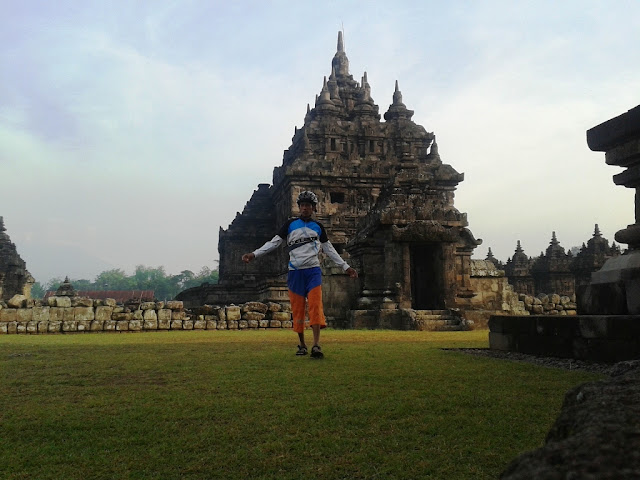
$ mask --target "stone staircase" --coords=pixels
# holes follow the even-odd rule
[[[414,310],[415,318],[415,329],[421,331],[461,331],[469,329],[461,317],[457,316],[450,310]]]

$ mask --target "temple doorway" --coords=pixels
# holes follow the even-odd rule
[[[426,244],[415,244],[410,247],[411,265],[411,286],[412,308],[418,310],[436,310],[445,308],[444,273],[444,268],[443,249],[441,244],[435,243],[430,243]]]

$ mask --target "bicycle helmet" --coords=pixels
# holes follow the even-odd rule
[[[299,195],[297,199],[297,204],[300,205],[300,203],[305,202],[311,203],[314,207],[314,209],[318,202],[318,198],[317,197],[313,192],[309,191],[304,191],[299,194]]]

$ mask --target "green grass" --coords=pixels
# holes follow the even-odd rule
[[[459,332],[323,331],[324,361],[294,356],[296,337],[292,331],[199,331],[132,334],[10,335],[0,336],[0,479],[306,479],[311,478],[344,479],[494,479],[517,454],[540,446],[559,411],[565,392],[575,385],[600,376],[470,355],[442,348],[487,347],[487,331]]]

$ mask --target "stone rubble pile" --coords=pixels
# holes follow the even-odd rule
[[[533,315],[577,315],[577,306],[575,294],[568,296],[563,296],[556,294],[549,294],[541,293],[535,296],[523,294],[519,294],[519,300],[523,302],[526,310]]]
[[[290,308],[287,304],[250,302],[241,305],[215,306],[206,305],[192,310],[185,309],[182,301],[162,301],[129,303],[119,306],[114,299],[99,300],[80,297],[54,296],[47,299],[45,303],[28,299],[23,295],[15,295],[6,302],[0,302],[0,334],[33,333],[107,332],[169,330],[214,330],[239,329],[291,328],[292,324]]]

